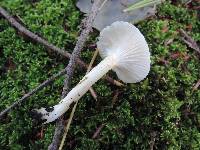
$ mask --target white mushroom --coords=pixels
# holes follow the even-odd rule
[[[67,111],[70,105],[74,102],[81,98],[89,89],[92,85],[96,82],[110,70],[112,69],[116,72],[119,79],[126,83],[135,83],[140,81],[144,79],[148,75],[150,68],[150,56],[149,49],[144,37],[137,28],[133,25],[127,22],[117,21],[102,30],[100,33],[99,41],[97,42],[97,46],[99,50],[101,57],[104,59],[86,75],[83,78],[68,94],[67,96],[56,105],[50,108],[46,108],[36,109],[35,112],[40,116],[44,123],[48,123],[55,120]]]

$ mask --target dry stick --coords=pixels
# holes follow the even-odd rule
[[[60,71],[56,74],[55,74],[48,79],[46,80],[35,88],[26,94],[21,98],[15,102],[7,108],[0,113],[0,119],[6,114],[10,111],[24,102],[31,96],[37,92],[41,90],[59,77],[65,74],[66,73],[66,69],[64,69]],[[83,64],[84,66],[82,67],[86,68],[90,68],[90,66],[84,63]],[[113,79],[109,77],[112,81]],[[95,98],[95,95],[94,96]]]
[[[65,74],[66,72],[66,70],[64,69],[62,70],[56,74],[52,76],[48,79],[42,83],[34,89],[29,92],[26,94],[21,98],[15,102],[10,106],[4,110],[0,113],[0,119],[11,110],[18,106],[24,102],[26,101],[24,100],[26,100],[35,93],[39,91],[40,90],[41,90],[52,82],[59,77]]]
[[[6,10],[1,7],[0,8],[0,14],[7,20],[8,20],[9,23],[19,31],[28,37],[32,39],[38,43],[44,45],[45,47],[55,51],[60,54],[68,58],[70,58],[70,54],[62,49],[61,49],[57,47],[45,40],[40,37],[27,29],[13,18]]]
[[[200,85],[200,79],[199,79],[193,88],[193,91],[197,90]]]
[[[1,7],[0,8],[0,15],[2,15],[14,28],[28,37],[38,43],[42,45],[46,48],[56,52],[65,57],[69,59],[71,56],[72,55],[63,49],[61,49],[50,43],[46,40],[40,37],[39,36],[32,32],[27,29],[13,18],[6,10]],[[118,81],[115,80],[108,76],[106,76],[105,79],[112,84],[114,84],[118,86],[123,86],[123,84]],[[86,65],[83,61],[78,58],[76,58],[76,62],[81,66],[85,68],[87,68],[87,63]]]
[[[61,49],[50,43],[44,39],[35,34],[27,29],[22,25],[15,20],[6,10],[1,7],[0,8],[0,14],[14,27],[20,32],[22,33],[31,39],[44,46],[48,49],[52,50],[60,54],[65,57],[70,58],[71,56],[72,55],[63,49]],[[29,97],[33,95],[35,93],[40,90],[44,87],[49,84],[48,82],[49,78],[48,80],[44,82],[40,85],[25,95],[20,99],[14,103],[6,109],[0,113],[0,118],[12,109],[17,106],[23,102]],[[119,86],[123,86],[123,84],[115,80],[114,80],[108,76],[106,76],[105,79],[111,83],[116,85]],[[85,68],[87,68],[87,64],[86,64],[81,60],[77,58],[76,61],[79,65]],[[55,80],[57,77],[55,79],[53,78],[55,77],[49,77]],[[61,72],[64,71],[63,69]],[[59,71],[58,75],[60,73]],[[93,94],[92,92],[91,94]],[[51,80],[50,81],[51,83]],[[46,83],[47,81],[47,84]]]
[[[84,18],[83,23],[83,28],[79,37],[78,36],[78,40],[70,58],[69,62],[66,68],[67,72],[66,78],[64,82],[64,86],[62,95],[63,99],[67,93],[67,92],[69,89],[70,82],[74,72],[76,60],[76,58],[78,58],[83,47],[87,39],[89,34],[92,30],[92,25],[95,18],[99,9],[100,4],[101,0],[95,0],[90,13],[86,20]]]
[[[6,10],[1,7],[0,8],[0,15],[1,15],[17,30],[25,35],[36,42],[42,45],[46,48],[56,52],[67,58],[70,58],[71,56],[71,54],[66,51],[55,46],[37,35],[27,29],[15,20]],[[9,107],[9,108],[4,111],[3,115],[10,111],[12,109],[17,106],[23,102],[29,97],[35,93],[43,88],[51,82],[51,79],[47,79],[49,80],[44,82],[43,83],[34,89],[32,91],[28,93],[15,103]],[[123,86],[125,84],[123,84],[118,81],[114,80],[108,76],[106,76],[105,79],[112,84],[119,86]],[[79,65],[85,68],[87,68],[87,64],[84,63],[84,62],[77,58],[76,61]],[[53,79],[54,81],[57,77],[54,79],[51,76],[53,82]]]
[[[67,125],[64,131],[63,137],[61,141],[61,143],[59,147],[59,150],[63,150],[62,149],[64,145],[65,140],[70,126],[72,121],[72,119],[74,115],[78,102],[77,100],[73,108],[71,113],[70,114],[69,121],[68,119]],[[95,60],[98,54],[99,51],[100,50],[96,49],[92,58],[88,67],[86,74],[90,71]],[[94,92],[93,88],[90,88],[89,90],[93,97],[95,97],[95,100],[97,100],[97,97],[95,91]],[[100,10],[104,5],[107,1],[108,0],[104,0],[104,1],[101,5],[99,9]]]
[[[193,38],[188,35],[183,29],[180,29],[180,32],[183,37],[182,40],[190,47],[195,50],[200,54],[200,49],[198,45]]]
[[[28,30],[23,26],[16,21],[6,10],[1,7],[0,8],[0,13],[5,19],[9,21],[9,23],[19,31],[31,39],[44,46],[45,47],[58,53],[65,57],[70,58],[71,56],[71,54],[66,51],[55,46],[47,41],[43,39],[37,35]],[[65,73],[66,73],[66,70],[61,70],[61,71],[51,77],[42,83],[37,87],[26,94],[21,98],[10,106],[4,110],[0,113],[0,118],[10,111],[11,110],[16,107],[22,103],[35,93],[47,86],[50,83]],[[107,76],[106,75],[105,79],[112,84],[119,86],[123,86],[123,84],[118,81],[112,79],[111,77]],[[82,67],[86,68],[89,66],[82,61],[83,60],[78,59],[76,59],[76,62]]]
[[[72,121],[72,119],[74,115],[78,102],[77,100],[73,108],[71,113],[70,114],[69,121],[68,119],[67,125],[64,131],[63,137],[61,141],[61,143],[59,147],[59,150],[63,150],[62,149],[64,145],[65,140],[70,126]],[[98,54],[99,50],[97,49],[96,49],[92,58],[88,67],[86,74],[90,71],[95,60]],[[97,97],[95,91],[94,92],[93,88],[90,88],[89,90],[93,97],[95,97],[95,100],[97,100]],[[104,1],[101,5],[99,9],[100,10],[104,5],[107,1],[108,0],[104,0]]]
[[[39,43],[43,45],[49,49],[53,50],[66,57],[69,58],[71,57],[71,54],[67,52],[63,49],[61,49],[55,46],[47,41],[43,39],[37,35],[28,30],[14,19],[6,10],[1,7],[0,8],[0,14],[4,17],[9,21],[11,25],[17,29],[22,33],[23,33],[30,38]],[[80,60],[76,60],[79,61],[80,64]],[[94,94],[92,93],[91,93],[92,95]]]
[[[115,91],[115,94],[112,100],[112,107],[113,107],[117,100],[120,93],[118,89]]]
[[[78,101],[77,101],[74,106],[70,115],[66,128],[64,131],[63,137],[61,141],[61,143],[59,147],[59,150],[63,150],[62,149],[64,145],[65,139],[68,132],[68,130],[70,126],[72,120],[76,107],[78,103]]]
[[[78,102],[77,100],[75,104],[76,105],[74,105],[71,113],[70,114],[69,121],[68,119],[67,125],[64,131],[63,137],[61,141],[61,143],[59,147],[59,150],[63,150],[62,149],[64,145],[65,140],[70,126],[72,121],[72,119],[74,115],[74,113],[76,109]],[[95,60],[98,54],[98,49],[95,50],[97,51],[95,51],[90,63],[87,70],[86,74],[90,71]]]
[[[89,90],[93,98],[97,101],[97,95],[93,88],[91,87]]]
[[[70,58],[71,56],[71,54],[64,50],[57,47],[53,45],[47,41],[43,39],[37,35],[28,30],[16,21],[12,16],[7,13],[8,12],[1,7],[0,8],[0,14],[9,21],[12,26],[13,26],[19,31],[25,35],[33,40],[49,49],[53,50],[53,51],[57,52],[63,56]],[[61,70],[61,71],[51,77],[45,81],[37,87],[26,94],[20,99],[4,110],[0,113],[0,118],[11,110],[17,106],[22,103],[35,93],[47,86],[50,83],[65,73],[66,73],[66,70]],[[112,79],[111,77],[107,76],[104,78],[111,83],[116,85],[119,86],[123,86],[123,84],[118,81]],[[81,67],[86,68],[89,66],[82,61],[83,60],[77,59],[76,60],[76,61]]]
[[[155,131],[150,134],[151,138],[151,140],[149,144],[150,144],[150,150],[154,150],[155,141],[157,133]]]
[[[101,0],[95,0],[92,6],[91,12],[87,18],[84,23],[84,26],[80,35],[78,38],[76,45],[73,51],[68,64],[66,68],[67,72],[65,80],[62,94],[62,98],[64,98],[66,95],[69,89],[70,82],[74,72],[76,60],[79,56],[82,49],[87,39],[89,34],[92,30],[92,25],[95,18],[98,12]],[[59,145],[60,145],[60,140],[62,136],[64,128],[64,121],[61,117],[56,123],[56,127],[53,139],[53,141],[49,147],[48,149],[51,150],[57,150]]]
[[[90,71],[95,60],[98,54],[98,51],[100,50],[96,49],[93,56],[91,61],[88,67],[86,74]],[[91,94],[93,97],[93,99],[94,97],[97,102],[97,97],[96,93],[93,88],[90,88],[89,90]]]
[[[102,129],[105,125],[106,124],[101,124],[96,130],[92,137],[92,139],[96,139]]]

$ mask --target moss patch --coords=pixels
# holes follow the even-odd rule
[[[150,149],[151,145],[156,149],[199,149],[200,145],[200,127],[199,123],[200,115],[200,90],[193,91],[192,88],[199,79],[200,67],[198,54],[183,42],[178,31],[181,28],[188,32],[197,42],[200,42],[200,23],[198,19],[197,11],[190,9],[179,3],[173,4],[166,2],[159,7],[156,17],[148,19],[137,24],[141,31],[145,35],[150,47],[152,64],[149,76],[143,81],[137,84],[130,84],[123,88],[118,88],[111,85],[104,80],[101,80],[93,86],[98,96],[98,101],[93,100],[89,92],[81,100],[78,105],[71,128],[66,140],[66,146],[72,149]],[[22,38],[8,23],[8,22],[1,17],[0,22],[0,108],[1,111],[46,79],[66,66],[68,60],[27,39]],[[52,0],[2,0],[0,5],[4,7],[16,17],[21,23],[25,24],[27,28],[43,37],[52,43],[59,47],[64,47],[67,51],[72,51],[79,32],[79,26],[82,15],[75,6],[75,1],[67,0],[60,0],[56,1]],[[55,123],[49,124],[43,127],[35,125],[29,117],[29,113],[32,108],[38,108],[42,106],[51,106],[60,100],[63,84],[63,79],[62,77],[55,82],[42,90],[33,96],[24,104],[18,109],[10,112],[0,123],[0,148],[7,149],[46,149],[51,142],[55,127]],[[97,33],[94,33],[87,44],[81,56],[85,62],[89,62],[93,52],[93,48],[89,45],[95,43]],[[85,73],[82,69],[77,69],[73,81],[74,86]],[[112,107],[112,99],[116,88],[120,91],[119,97]],[[103,128],[96,139],[91,139],[97,128],[103,124]]]

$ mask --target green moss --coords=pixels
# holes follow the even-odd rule
[[[167,2],[160,6],[156,17],[139,22],[137,25],[145,36],[150,46],[152,65],[148,78],[141,82],[136,84],[130,84],[125,87],[120,88],[111,85],[104,80],[101,80],[93,86],[98,96],[98,101],[93,100],[89,92],[79,102],[66,142],[66,147],[73,149],[149,149],[154,142],[154,149],[198,149],[200,146],[199,122],[200,118],[200,90],[193,91],[192,88],[199,79],[200,68],[198,54],[183,42],[178,31],[181,28],[185,30],[198,42],[200,42],[200,24],[196,10],[187,9],[182,5],[173,5]],[[7,21],[1,18],[0,23],[0,108],[1,111],[46,79],[66,66],[68,61],[60,56],[50,51],[26,38],[25,39],[10,26]],[[75,6],[75,1],[67,0],[38,0],[34,1],[22,0],[3,0],[0,4],[19,19],[30,30],[40,35],[52,43],[59,47],[64,47],[67,51],[72,51],[79,32],[79,26],[82,16]],[[0,123],[0,149],[46,149],[51,142],[55,127],[55,123],[50,124],[43,127],[35,125],[29,116],[30,109],[37,108],[44,106],[51,106],[60,100],[63,84],[63,76],[54,83],[34,95],[18,109],[10,112]],[[94,33],[90,39],[81,55],[82,59],[88,63],[93,55],[93,50],[89,45],[95,43],[98,33]],[[86,72],[77,68],[72,84],[75,85],[82,77]],[[119,97],[112,107],[112,99],[116,87],[120,92]],[[104,124],[104,126],[96,139],[92,139],[92,137],[98,127]],[[192,30],[187,29],[188,25],[192,26]],[[173,58],[173,54],[178,54],[177,58]],[[111,73],[109,74],[115,78],[116,76]],[[43,131],[44,135],[40,136]]]

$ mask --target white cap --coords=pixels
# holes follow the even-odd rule
[[[108,56],[115,56],[117,61],[116,65],[113,69],[116,73],[119,79],[126,83],[134,83],[138,82],[142,80],[148,75],[150,68],[150,54],[148,46],[146,41],[144,37],[138,29],[133,25],[127,22],[119,21],[113,23],[109,26],[103,29],[100,33],[99,41],[97,42],[97,46],[99,50],[101,57],[104,58]]]

